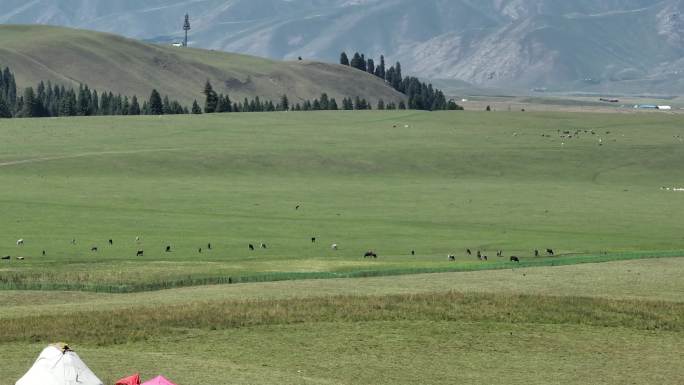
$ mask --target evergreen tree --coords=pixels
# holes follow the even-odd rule
[[[366,69],[368,73],[373,74],[375,73],[375,67],[374,60],[371,58],[370,57],[367,61]]]
[[[12,114],[10,109],[5,100],[5,96],[1,94],[0,95],[0,118],[11,118]]]
[[[350,66],[357,69],[361,69],[361,61],[362,63],[361,55],[357,52],[356,52],[353,57],[350,63]]]
[[[329,108],[329,103],[330,103],[328,95],[325,93],[323,93],[320,98],[320,103],[319,103],[321,111],[322,110],[328,110]]]
[[[31,86],[25,89],[22,104],[21,117],[40,117],[42,108],[41,107],[40,102],[37,98],[34,90]]]
[[[134,95],[131,100],[131,104],[130,105],[128,114],[131,115],[140,115],[141,113],[140,106],[138,101],[137,96]]]
[[[401,110],[406,110],[406,105],[404,101],[403,100],[399,102],[399,104],[398,109]]]
[[[163,105],[161,97],[159,93],[156,89],[153,89],[151,93],[148,105],[148,113],[152,115],[163,115]]]
[[[197,102],[197,100],[194,100],[192,107],[192,114],[202,114],[202,111]]]
[[[384,99],[379,99],[377,105],[377,109],[380,110],[385,110],[385,104],[383,100]]]
[[[338,106],[336,101],[335,98],[331,98],[329,102],[328,109],[330,110],[334,110],[334,111],[338,110]]]
[[[350,64],[348,57],[346,53],[347,52],[342,52],[340,58],[340,64],[342,65],[349,66]]]
[[[279,103],[278,108],[281,111],[287,111],[289,108],[289,101],[287,95],[283,94]],[[344,52],[343,55],[346,59],[346,55]],[[348,59],[347,61],[347,66],[348,64]]]
[[[203,93],[205,96],[205,102],[204,113],[212,113],[216,112],[218,105],[218,97],[211,84],[209,80],[206,80],[205,87]]]

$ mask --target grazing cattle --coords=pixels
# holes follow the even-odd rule
[[[198,250],[198,254],[199,252],[201,255],[202,251],[202,248],[199,248]]]
[[[171,252],[171,246],[169,245],[167,245],[165,249],[165,252]]]
[[[267,245],[265,243],[261,243],[260,246],[262,249],[267,249]]]
[[[5,260],[10,260],[11,258],[11,256],[4,256],[0,259]]]
[[[468,249],[470,248],[466,249],[466,252],[469,256],[473,254],[472,253],[470,249]]]
[[[46,255],[46,251],[44,250],[42,250],[42,256],[45,256]]]
[[[109,239],[108,243],[109,243],[110,246],[113,245],[113,239]]]
[[[547,249],[546,251],[548,255],[552,256],[554,255],[554,251],[551,249]]]
[[[207,249],[209,250],[213,250],[212,249],[211,243],[208,243],[207,245]]]
[[[300,206],[301,205],[298,205],[294,208],[297,210],[299,210]]]
[[[74,245],[76,244],[76,239],[74,239],[76,238],[72,239],[71,244]]]
[[[488,257],[485,255],[483,255],[482,260],[484,261],[488,261]]]
[[[316,241],[316,237],[312,237],[311,240],[312,243],[315,243]]]
[[[478,259],[481,259],[482,256],[481,251],[479,251],[478,249],[477,254]]]
[[[448,255],[449,262],[450,261],[455,261],[456,259],[457,258],[453,255]]]
[[[331,247],[332,250],[336,250],[338,249],[338,245],[336,244],[332,244]]]
[[[536,257],[540,256],[539,255],[539,252],[536,248],[534,251],[535,258]]]
[[[254,251],[255,249],[253,245],[251,244],[249,244],[249,250]]]
[[[519,258],[516,256],[511,256],[510,259],[511,262],[520,262]]]
[[[136,236],[135,241],[138,242],[140,241],[140,236]]]
[[[98,247],[94,246],[91,248],[91,252],[96,252],[98,251]]]
[[[411,255],[414,256],[415,256],[415,250],[411,250]]]
[[[22,239],[20,239],[16,241],[16,245],[19,246],[23,246],[24,244],[24,240]]]
[[[503,255],[503,251],[499,250],[497,253],[497,257],[502,257]]]
[[[15,259],[20,260],[25,260],[25,257],[18,257]]]
[[[370,250],[364,254],[364,258],[377,258],[377,254]]]
[[[141,257],[139,256],[144,256],[144,251],[142,250],[138,250],[136,254],[136,256]]]

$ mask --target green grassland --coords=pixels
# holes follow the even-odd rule
[[[675,258],[497,271],[356,279],[324,280],[227,285],[127,294],[0,292],[0,345],[4,351],[0,363],[0,384],[10,384],[26,370],[45,343],[57,340],[69,340],[91,367],[108,384],[126,373],[139,370],[146,378],[162,372],[182,384],[410,384],[414,383],[517,384],[590,384],[643,383],[680,384],[684,376],[680,362],[684,344],[684,281],[678,279],[684,271],[684,259]]]
[[[344,66],[308,61],[284,62],[244,55],[207,50],[156,45],[98,32],[48,26],[24,25],[0,25],[0,67],[8,66],[15,73],[20,87],[34,86],[41,81],[50,81],[55,84],[77,87],[83,83],[97,90],[147,98],[153,88],[187,105],[203,97],[202,90],[207,79],[211,80],[215,91],[229,95],[235,101],[255,97],[276,102],[286,93],[293,103],[318,98],[324,92],[341,102],[342,98],[359,96],[371,101],[374,106],[380,97],[386,102],[404,100],[405,96],[388,87],[376,77]]]
[[[682,217],[684,194],[660,187],[684,187],[681,115],[373,111],[349,112],[234,114],[199,116],[0,120],[0,254],[14,257],[0,263],[0,288],[44,290],[0,290],[0,385],[11,385],[26,371],[45,343],[68,341],[107,384],[135,370],[148,377],[162,373],[181,384],[593,384],[642,383],[681,384],[684,337],[684,273]],[[494,255],[499,250],[522,257],[520,266]],[[553,248],[559,256],[534,258],[531,250]],[[465,254],[465,248],[482,251],[491,258],[487,263]],[[207,286],[230,278],[235,281],[273,281]],[[361,258],[368,248],[379,252],[377,261]],[[246,245],[263,243],[269,248],[249,251]]]
[[[661,190],[661,186],[676,187],[684,180],[681,119],[678,115],[593,115],[537,113],[430,113],[410,112],[229,114],[209,116],[22,120],[2,121],[3,152],[0,156],[0,201],[4,220],[0,224],[0,254],[27,257],[24,261],[1,262],[0,285],[7,288],[70,289],[113,291],[136,291],[237,280],[244,281],[370,275],[512,267],[507,259],[494,257],[497,249],[522,258],[523,265],[548,265],[640,257],[680,255],[684,242],[681,220],[683,193]],[[486,264],[464,254],[466,248],[483,250],[491,259]],[[560,257],[533,259],[533,249],[553,248]],[[370,248],[381,254],[378,260],[364,260],[361,255]],[[572,139],[560,139],[558,131],[581,131]],[[267,243],[268,249],[249,252],[247,244]],[[457,255],[457,263],[446,260],[449,253]],[[18,238],[26,240],[22,248],[14,244]],[[145,257],[135,257],[138,249],[145,250]],[[165,245],[172,245],[172,253],[164,253]]]

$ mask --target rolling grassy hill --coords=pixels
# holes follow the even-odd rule
[[[281,62],[249,56],[197,49],[187,49],[149,44],[113,35],[89,31],[43,26],[0,26],[0,66],[8,66],[15,72],[19,86],[35,85],[40,80],[69,85],[88,84],[91,88],[129,95],[147,97],[153,88],[185,103],[190,103],[195,99],[201,100],[204,83],[209,78],[217,92],[228,94],[235,100],[256,97],[276,101],[285,93],[292,102],[319,97],[322,92],[338,99],[359,96],[375,103],[380,97],[386,101],[399,101],[405,97],[373,76],[344,66],[306,61]]]

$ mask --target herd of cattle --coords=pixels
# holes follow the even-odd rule
[[[367,258],[378,259],[378,254],[372,250],[367,250],[362,257]],[[475,254],[478,260],[484,261],[488,261],[490,258],[479,250],[477,250]],[[166,245],[163,251],[170,254],[173,250],[171,245]],[[18,247],[23,247],[25,243],[24,239],[20,239],[15,242]],[[249,243],[247,248],[251,251],[255,251],[257,248],[255,244]],[[140,257],[144,256],[144,249],[138,249],[135,256]],[[517,256],[510,256],[509,259],[512,262],[520,262],[520,258]],[[546,255],[551,256],[555,256],[553,249],[546,249]],[[496,254],[497,257],[502,258],[504,257],[504,252],[500,249]],[[451,254],[447,255],[449,261],[456,261],[456,256]],[[261,249],[266,249],[269,247],[263,242],[257,246]],[[338,251],[338,245],[334,242],[330,247],[334,251]],[[464,250],[468,256],[473,256],[473,253],[470,248]],[[534,257],[539,257],[541,254],[539,250],[535,248],[534,253]],[[0,258],[2,260],[12,260],[11,256],[7,255]],[[91,252],[98,252],[99,248],[96,246],[91,247]],[[208,250],[212,250],[212,244],[207,242],[206,249]],[[113,239],[109,239],[108,244],[112,247],[114,243]],[[412,256],[416,256],[416,251],[412,249],[410,253]],[[140,244],[140,237],[135,237],[136,243]],[[316,243],[316,237],[312,237],[310,242]],[[72,239],[71,244],[76,246],[76,239]],[[202,253],[204,248],[200,247],[198,249],[198,253]],[[25,260],[25,257],[14,257],[18,260]],[[42,255],[46,256],[46,251],[42,249]]]

